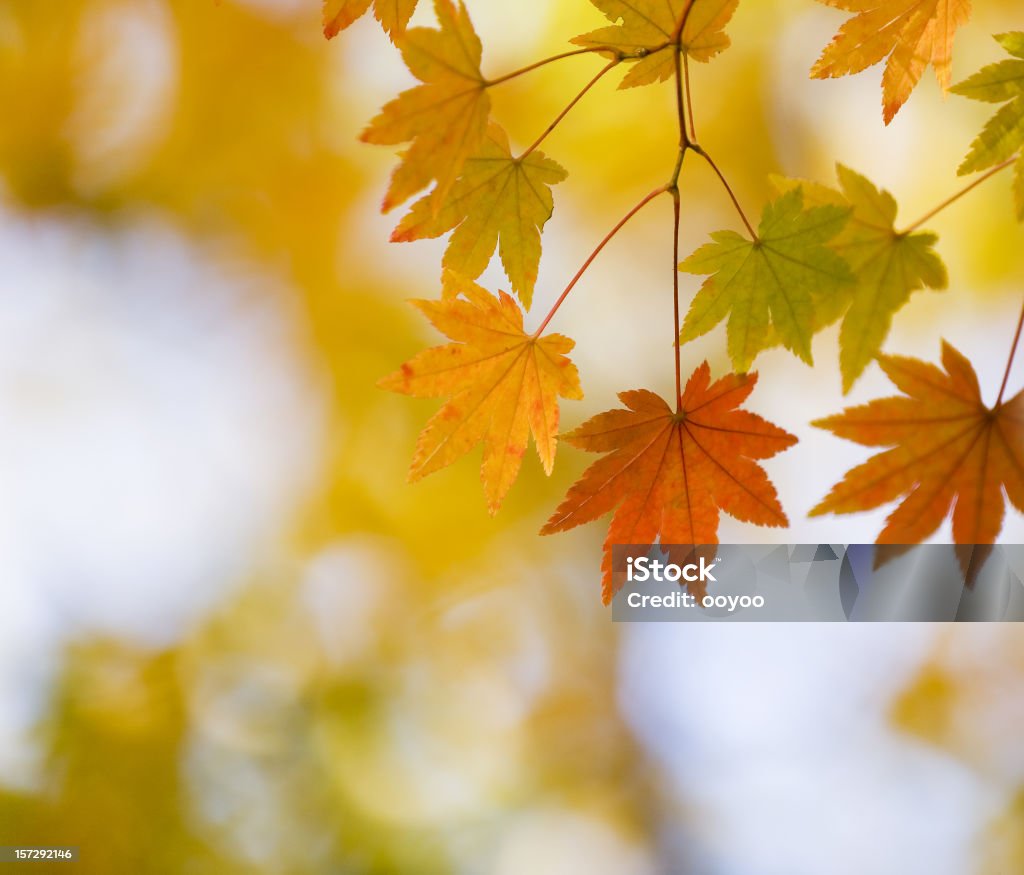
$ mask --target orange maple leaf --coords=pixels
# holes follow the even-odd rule
[[[490,107],[486,81],[481,72],[482,46],[463,4],[456,5],[450,0],[434,0],[440,30],[418,27],[407,30],[397,42],[407,67],[423,84],[405,91],[386,105],[361,135],[362,141],[382,145],[412,144],[401,154],[401,162],[393,174],[383,206],[385,213],[434,182],[433,199],[437,211],[460,175],[467,159],[479,149],[486,133]]]
[[[418,0],[324,0],[322,13],[324,34],[329,40],[348,27],[368,10],[372,2],[374,6],[374,14],[384,29],[393,39],[404,31],[417,5]]]
[[[610,453],[589,467],[542,529],[542,535],[562,531],[596,519],[616,508],[604,546],[602,597],[607,605],[616,591],[612,571],[612,545],[652,543],[658,535],[662,544],[716,544],[720,509],[740,520],[776,527],[789,524],[770,479],[755,460],[769,458],[796,443],[796,438],[751,412],[737,409],[756,387],[757,374],[731,374],[711,383],[709,363],[704,362],[691,376],[680,400],[679,412],[675,412],[661,397],[645,389],[620,393],[619,398],[626,407],[599,414],[563,438],[572,445],[588,451]]]
[[[382,388],[418,397],[454,396],[432,417],[420,435],[410,471],[411,482],[447,466],[483,441],[484,447],[481,475],[490,512],[495,513],[517,477],[531,431],[545,472],[551,474],[557,445],[559,414],[558,398],[582,399],[578,370],[566,356],[574,346],[572,339],[556,334],[538,337],[524,333],[522,311],[512,297],[502,291],[497,298],[482,287],[451,272],[446,272],[442,300],[412,302],[437,329],[456,342],[424,351],[378,383]]]
[[[889,123],[909,97],[928,64],[932,63],[938,82],[945,93],[950,88],[953,44],[956,30],[970,19],[972,0],[819,0],[824,4],[857,14],[843,25],[810,72],[813,78],[830,78],[859,72],[887,58],[883,81],[883,115],[885,123]]]
[[[953,534],[956,544],[992,544],[1001,530],[1005,509],[1003,491],[1016,508],[1024,512],[1024,392],[991,408],[984,406],[975,370],[964,356],[944,341],[942,351],[943,369],[916,359],[880,355],[878,361],[889,378],[905,395],[876,400],[814,423],[840,436],[867,446],[891,447],[851,470],[811,512],[811,516],[869,510],[902,498],[877,539],[878,543],[915,544],[932,535],[953,508]]]

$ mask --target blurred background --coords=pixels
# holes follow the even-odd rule
[[[404,482],[416,435],[437,403],[383,394],[374,382],[436,337],[403,301],[438,294],[442,241],[389,245],[392,217],[377,211],[395,155],[356,141],[377,108],[413,81],[370,16],[328,44],[322,37],[316,0],[0,0],[0,844],[78,844],[87,873],[390,873],[803,875],[1005,873],[1024,871],[1024,638],[1012,627],[612,626],[599,589],[601,524],[542,540],[535,533],[588,460],[566,447],[549,481],[532,455],[498,518],[487,516],[473,456],[411,487]],[[905,225],[960,188],[955,169],[992,107],[941,95],[930,72],[889,129],[880,122],[880,68],[841,81],[811,82],[806,73],[845,16],[808,0],[743,1],[731,26],[732,50],[692,72],[697,128],[752,215],[770,194],[770,172],[831,182],[839,159],[895,193]],[[543,147],[571,173],[555,194],[531,326],[606,230],[672,169],[676,134],[670,85],[617,93],[615,73],[593,91]],[[613,405],[615,392],[643,386],[671,394],[671,224],[668,200],[648,210],[603,254],[551,326],[574,337],[587,400],[562,405],[566,425]],[[919,292],[897,317],[886,349],[936,361],[943,336],[970,357],[994,400],[1024,288],[1023,231],[1013,220],[1008,178],[996,178],[932,222],[952,278],[949,292]],[[876,367],[842,398],[835,329],[817,338],[813,370],[777,350],[757,361],[764,378],[750,405],[801,438],[800,446],[766,463],[793,524],[786,532],[723,522],[723,542],[871,542],[887,512],[807,521],[806,512],[865,450],[807,426],[810,420],[891,391]],[[603,20],[586,0],[467,1],[492,76],[553,53]],[[495,89],[496,116],[520,147],[532,141],[602,63],[589,57],[568,60]],[[737,220],[707,168],[688,161],[683,174],[685,253]],[[1018,0],[988,0],[957,38],[956,80],[1001,55],[990,35],[1021,26]],[[686,372],[706,358],[725,373],[723,328],[682,350]],[[1002,539],[1023,540],[1021,516],[1009,514]],[[503,288],[499,265],[483,281]]]

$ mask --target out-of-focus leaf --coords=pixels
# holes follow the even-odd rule
[[[895,226],[897,203],[889,192],[877,188],[867,178],[840,164],[837,168],[841,191],[797,180],[774,180],[781,191],[802,187],[806,203],[818,206],[831,204],[852,208],[850,222],[828,245],[847,262],[856,277],[849,308],[845,313],[840,334],[840,365],[844,392],[848,391],[879,351],[889,331],[893,315],[909,301],[911,293],[922,288],[945,289],[949,282],[945,266],[933,248],[939,238],[931,232],[900,233]]]

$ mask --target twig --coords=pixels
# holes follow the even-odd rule
[[[1004,375],[995,406],[996,410],[1001,406],[1012,368],[1015,356],[1024,328],[1024,306],[1022,306],[1021,314],[1019,319]]]
[[[611,61],[594,76],[545,130],[522,154],[518,160],[522,160],[538,148],[541,144],[557,127],[561,122],[582,99],[604,76],[621,63],[621,58],[616,58]]]
[[[1015,156],[989,170],[920,218],[905,229],[901,234],[905,236],[917,229],[987,180],[1013,164],[1019,159]]]
[[[647,194],[603,239],[587,259],[556,301],[549,312],[533,335],[535,338],[541,335],[562,304],[596,258],[605,247],[632,218],[654,199],[669,190],[667,186],[663,186]]]
[[[733,190],[716,164],[709,154],[701,147],[695,144],[690,147],[699,154],[707,161],[718,177],[728,194],[730,198],[745,226],[754,241],[759,240],[758,236],[742,208]]]
[[[507,82],[530,72],[561,60],[585,54],[589,54],[601,51],[603,47],[585,47],[555,55],[541,60],[494,79],[486,80],[484,84],[489,87]]]

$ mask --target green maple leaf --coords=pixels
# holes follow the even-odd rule
[[[945,266],[933,248],[939,237],[932,232],[902,233],[895,228],[898,204],[889,192],[879,189],[863,176],[839,163],[837,170],[841,191],[808,182],[775,178],[774,183],[782,192],[801,186],[807,204],[845,206],[852,209],[850,221],[828,246],[845,259],[856,277],[849,306],[845,313],[840,333],[840,364],[844,393],[848,391],[879,351],[890,330],[893,315],[907,303],[912,292],[925,288],[940,290],[948,286],[948,275]]]
[[[972,144],[970,152],[958,170],[960,176],[986,169],[1007,160],[1020,151],[1024,141],[1024,32],[1012,32],[994,37],[1013,58],[986,67],[951,89],[954,93],[980,101],[1005,104],[988,122]],[[1014,191],[1018,218],[1024,222],[1024,153],[1016,163]]]
[[[851,208],[829,204],[805,209],[802,189],[798,186],[765,206],[755,241],[729,230],[712,233],[713,242],[700,248],[679,266],[683,272],[709,276],[691,303],[681,333],[681,342],[688,342],[708,332],[728,316],[728,352],[737,372],[745,372],[759,353],[778,341],[806,362],[812,363],[811,340],[815,333],[837,317],[854,277],[845,261],[825,245],[841,232],[850,218]]]
[[[541,254],[541,231],[553,212],[552,186],[564,180],[568,174],[561,166],[537,150],[517,159],[511,153],[507,134],[499,125],[492,123],[480,153],[466,162],[461,177],[451,190],[435,216],[435,199],[430,194],[417,202],[395,230],[391,240],[398,242],[439,236],[455,228],[443,259],[443,268],[474,280],[485,270],[497,245],[507,275],[514,291],[528,310],[531,303]]]
[[[573,44],[588,47],[607,47],[627,55],[644,54],[632,67],[619,87],[629,88],[667,80],[675,74],[675,64],[672,42],[683,15],[688,14],[679,42],[681,52],[697,61],[706,62],[732,44],[724,30],[736,10],[739,0],[693,0],[692,9],[687,13],[688,0],[590,0],[613,24],[572,39]]]

